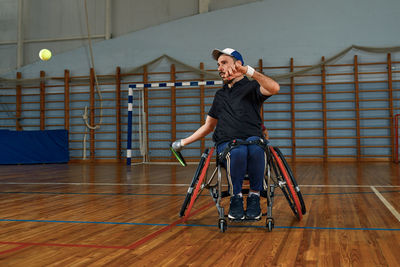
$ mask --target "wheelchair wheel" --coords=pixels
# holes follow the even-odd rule
[[[210,164],[211,158],[213,154],[214,150],[214,146],[209,150],[205,151],[209,153],[203,153],[202,158],[204,157],[205,161],[202,165],[203,165],[200,169],[199,174],[195,180],[193,187],[195,187],[194,191],[192,190],[191,189],[190,197],[190,201],[189,205],[184,203],[185,204],[185,209],[182,208],[181,210],[183,209],[183,213],[184,215],[186,209],[187,209],[187,213],[185,214],[185,218],[187,218],[193,206],[195,201],[201,192],[202,191],[201,187],[206,177],[208,168]]]
[[[209,152],[209,149],[207,148],[202,155],[200,161],[198,165],[195,173],[192,180],[187,192],[186,196],[181,208],[179,215],[182,217],[185,215],[185,212],[193,194],[194,189],[196,186],[200,175]]]
[[[269,232],[271,232],[273,230],[274,226],[274,222],[273,218],[267,218],[266,222],[266,226]]]
[[[295,189],[297,195],[300,202],[302,214],[305,215],[306,213],[306,208],[302,194],[296,180],[295,179],[292,171],[282,153],[278,147],[274,147],[274,149],[278,155],[286,169],[287,172],[290,178]]]
[[[302,219],[302,212],[300,202],[293,185],[284,165],[279,157],[275,151],[273,147],[270,146],[269,148],[272,155],[270,162],[273,170],[276,175],[278,185],[281,189],[287,200],[291,209],[296,217],[297,217],[299,221]]]
[[[220,232],[224,233],[227,229],[227,223],[226,219],[219,219],[218,226],[220,230]]]

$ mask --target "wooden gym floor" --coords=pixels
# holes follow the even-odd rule
[[[265,216],[261,221],[252,223],[228,223],[227,233],[220,233],[217,227],[217,211],[208,192],[204,191],[195,204],[192,214],[186,223],[177,216],[196,166],[192,165],[185,167],[174,165],[140,165],[129,167],[116,164],[80,164],[0,166],[0,266],[223,266],[400,266],[400,166],[389,162],[328,162],[296,162],[292,167],[303,194],[308,211],[300,223],[292,214],[282,194],[278,189],[273,210],[276,228],[270,233],[264,228]],[[228,209],[228,197],[223,202]]]

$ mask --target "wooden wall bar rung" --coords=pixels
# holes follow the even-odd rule
[[[26,109],[22,110],[26,112],[27,111],[41,111],[40,108],[40,107],[37,109]],[[41,118],[40,115],[39,118]],[[40,102],[39,103],[40,105]],[[40,125],[40,124],[39,123],[39,125]]]
[[[44,111],[64,111],[64,108],[56,108],[58,109],[52,108],[45,108]],[[46,118],[48,118],[47,116]]]
[[[323,103],[323,100],[310,100],[306,101],[296,101],[296,104],[303,103]],[[274,103],[276,102],[271,102]],[[288,101],[287,103],[289,103]]]
[[[326,100],[326,103],[348,103],[350,102],[351,103],[355,101],[353,100]]]
[[[267,103],[269,104],[291,104],[291,101],[276,101],[271,100],[271,101]],[[298,103],[300,102],[295,102]]]
[[[103,110],[115,110],[115,107],[102,107]],[[104,101],[104,100],[105,99],[101,100]],[[113,100],[114,100],[114,99],[113,98]]]
[[[319,86],[322,84],[320,83],[296,83],[295,86]],[[301,77],[300,75],[299,77]]]
[[[40,106],[40,101],[23,101],[23,104],[39,104]],[[40,109],[41,108],[37,109],[40,110]]]
[[[381,72],[383,71],[379,72],[359,72],[359,75],[370,75],[375,74],[373,75],[378,74],[387,74],[387,72]]]
[[[48,103],[63,103],[66,101],[62,100],[47,100],[45,101],[46,105]],[[25,101],[24,103],[26,103]]]
[[[149,97],[149,100],[170,100],[170,97]],[[188,97],[175,97],[178,98],[190,98]],[[136,98],[135,100],[137,100]]]
[[[360,92],[389,92],[389,89],[376,89],[372,90],[368,89],[360,89]]]
[[[326,76],[351,76],[354,74],[352,73],[326,73]],[[325,65],[326,67],[328,66],[326,65]]]
[[[386,83],[389,81],[385,80],[377,80],[373,81],[359,81],[360,84],[366,84],[381,83]]]
[[[326,82],[327,85],[350,85],[354,84],[354,82]]]
[[[377,127],[379,126],[375,127],[360,127],[360,129],[390,129],[390,126],[385,126]]]
[[[95,118],[101,118],[99,117],[108,118],[115,118],[115,115],[106,115],[102,114],[104,115],[95,115]],[[108,124],[102,123],[102,125],[106,125]],[[110,125],[114,125],[116,124],[112,124]]]
[[[320,92],[297,92],[294,94],[299,95],[306,95],[309,94],[307,95],[312,94],[320,94]]]
[[[354,90],[350,90],[352,91],[328,91],[325,93],[330,94],[354,94]],[[326,84],[328,84],[327,82]]]
[[[39,86],[35,85],[35,86],[24,85],[23,88],[25,90],[36,89],[40,89],[40,83]]]
[[[367,148],[391,148],[391,145],[363,145],[360,147]]]
[[[297,127],[296,129],[297,131],[302,130],[307,130],[305,131],[309,130],[307,131],[312,130],[323,130],[326,128],[301,128]]]
[[[15,110],[9,109],[11,110],[0,110],[0,112],[8,113],[9,112],[16,112],[16,110]],[[15,119],[13,118],[3,118],[6,119]],[[22,118],[21,116],[20,118]]]
[[[64,119],[64,116],[47,116],[46,119]],[[49,123],[46,125],[51,126],[55,124],[49,124]],[[60,110],[62,110],[61,108]]]
[[[290,131],[293,129],[291,128],[272,128],[270,127],[266,130],[270,131],[281,130]],[[298,128],[295,130],[300,130]]]
[[[334,146],[330,145],[329,148],[357,148],[357,146]]]
[[[73,135],[81,135],[87,133],[84,131],[75,131],[69,134]],[[100,131],[95,133],[98,134],[109,134],[114,132]],[[82,142],[82,140],[77,141],[80,142]],[[76,125],[79,126],[83,126],[81,125]],[[96,142],[98,141],[100,140],[96,140]],[[71,126],[73,126],[72,124]]]
[[[373,102],[376,101],[374,102],[378,101],[379,102],[380,101],[385,102],[388,100],[386,99],[382,99],[376,98],[378,99],[361,99],[358,101],[363,102]]]
[[[366,62],[362,63],[357,64],[361,66],[376,65],[384,65],[387,63],[385,62]]]
[[[85,94],[90,95],[90,91],[86,92],[70,92],[71,95],[78,95]],[[86,101],[84,100],[74,100],[77,101]],[[74,87],[71,85],[70,83],[70,87]],[[82,85],[85,86],[90,86],[88,85]]]

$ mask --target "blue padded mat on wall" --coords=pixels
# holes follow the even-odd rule
[[[0,133],[0,164],[24,164],[47,163],[65,163],[69,161],[68,134],[68,130],[56,130],[34,131],[16,131],[2,130]]]

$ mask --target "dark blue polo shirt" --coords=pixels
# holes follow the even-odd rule
[[[215,95],[211,108],[209,111],[208,115],[218,120],[216,128],[213,135],[213,141],[218,144],[222,142],[229,141],[236,139],[246,139],[251,136],[258,136],[262,137],[262,120],[260,114],[261,107],[263,103],[269,96],[262,95],[260,91],[260,86],[256,80],[250,81],[246,76],[243,79],[235,83],[231,89],[226,83],[222,89],[218,90]]]

